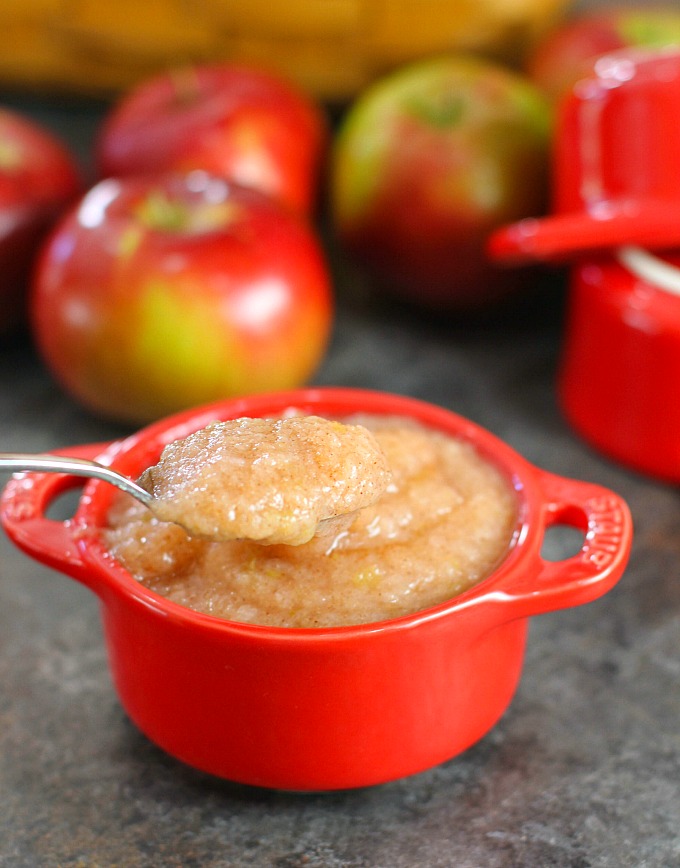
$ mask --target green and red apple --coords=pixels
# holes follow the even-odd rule
[[[95,185],[53,229],[38,260],[32,296],[32,325],[36,344],[53,376],[72,397],[96,413],[121,422],[142,423],[197,405],[244,394],[297,387],[310,377],[323,356],[331,325],[333,305],[330,278],[321,246],[307,221],[257,191],[241,188],[199,170],[185,175],[165,175],[104,180]]]
[[[433,309],[466,310],[494,304],[517,287],[517,275],[491,264],[485,249],[487,237],[495,227],[544,212],[546,205],[550,111],[546,100],[525,77],[484,59],[459,54],[421,61],[396,71],[372,85],[353,104],[342,121],[332,154],[330,188],[332,223],[342,245],[368,277],[377,290]]]

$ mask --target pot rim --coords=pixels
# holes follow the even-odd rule
[[[157,457],[162,446],[206,425],[211,421],[292,409],[315,410],[321,414],[348,416],[356,412],[408,417],[436,430],[464,439],[497,468],[515,493],[517,504],[515,526],[507,552],[491,573],[465,591],[437,605],[397,618],[345,626],[302,628],[279,627],[234,621],[194,610],[172,601],[145,587],[111,555],[101,535],[108,509],[117,495],[116,490],[100,481],[90,480],[86,484],[73,520],[83,561],[91,568],[109,591],[115,591],[175,622],[203,629],[261,639],[311,642],[410,629],[424,622],[440,619],[492,600],[508,574],[514,574],[517,563],[527,555],[527,551],[541,530],[532,517],[538,507],[535,474],[539,471],[492,433],[454,412],[415,398],[384,392],[356,388],[316,387],[223,401],[177,414],[150,425],[124,439],[110,444],[97,456],[98,460],[126,473],[138,473],[150,462],[149,449]],[[104,589],[93,584],[96,592]]]
[[[46,516],[47,507],[64,491],[84,485],[81,477],[44,473],[20,473],[7,486],[0,504],[0,518],[9,537],[31,557],[83,583],[99,596],[105,608],[112,602],[118,611],[131,606],[176,627],[194,630],[199,636],[268,644],[299,643],[310,648],[316,643],[348,641],[388,635],[453,618],[472,635],[510,621],[589,602],[608,591],[620,577],[628,559],[632,538],[632,523],[629,508],[619,496],[597,484],[564,478],[538,468],[485,428],[441,406],[394,393],[342,387],[315,387],[232,399],[194,408],[152,424],[124,439],[107,444],[89,444],[61,451],[68,455],[100,460],[131,476],[156,462],[163,446],[218,419],[281,414],[286,408],[341,418],[364,412],[409,417],[424,425],[467,441],[502,473],[518,500],[515,530],[506,555],[486,578],[442,603],[399,618],[335,627],[293,628],[241,623],[198,612],[176,603],[144,587],[110,553],[102,535],[116,490],[106,483],[92,479],[84,487],[73,519],[59,522]],[[540,552],[546,528],[561,523],[582,531],[584,539],[579,553],[558,561],[546,561]]]

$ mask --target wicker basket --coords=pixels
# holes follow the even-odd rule
[[[101,95],[116,93],[158,69],[190,62],[226,60],[262,63],[289,76],[315,95],[331,101],[348,99],[374,77],[410,59],[451,49],[471,49],[514,62],[562,13],[568,0],[56,0],[54,0],[0,0],[0,29],[4,36],[0,62],[0,86]]]

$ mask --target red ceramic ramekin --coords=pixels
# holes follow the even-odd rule
[[[680,252],[655,256],[638,248],[622,248],[611,255],[585,260],[573,266],[565,331],[558,381],[559,400],[566,417],[573,426],[586,440],[613,458],[636,470],[670,482],[680,481]]]
[[[34,558],[84,583],[99,596],[113,680],[127,714],[149,738],[181,761],[213,774],[252,785],[298,790],[337,789],[375,784],[415,773],[453,757],[484,735],[498,720],[511,700],[521,673],[528,616],[588,602],[608,591],[620,577],[628,557],[632,533],[629,511],[619,496],[596,485],[566,480],[537,469],[487,431],[444,409],[409,398],[353,389],[309,389],[236,400],[174,416],[109,447],[85,446],[71,453],[102,461],[133,477],[155,461],[164,445],[218,419],[273,415],[293,406],[307,413],[339,417],[358,412],[405,416],[471,443],[501,470],[517,494],[517,527],[509,554],[490,577],[458,597],[433,608],[391,621],[340,628],[306,630],[264,627],[231,622],[185,609],[146,589],[109,556],[100,536],[114,492],[105,482],[87,482],[74,517],[62,523],[46,517],[47,508],[61,492],[83,484],[74,477],[34,473],[18,475],[7,486],[1,504],[1,521],[12,540]],[[557,523],[582,529],[585,539],[578,555],[550,563],[540,556],[545,529]]]

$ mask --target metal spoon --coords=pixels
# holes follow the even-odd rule
[[[111,483],[123,491],[131,495],[148,507],[153,503],[152,495],[132,480],[113,470],[92,460],[46,454],[0,453],[0,469],[15,472],[30,471],[62,473],[98,479]]]

